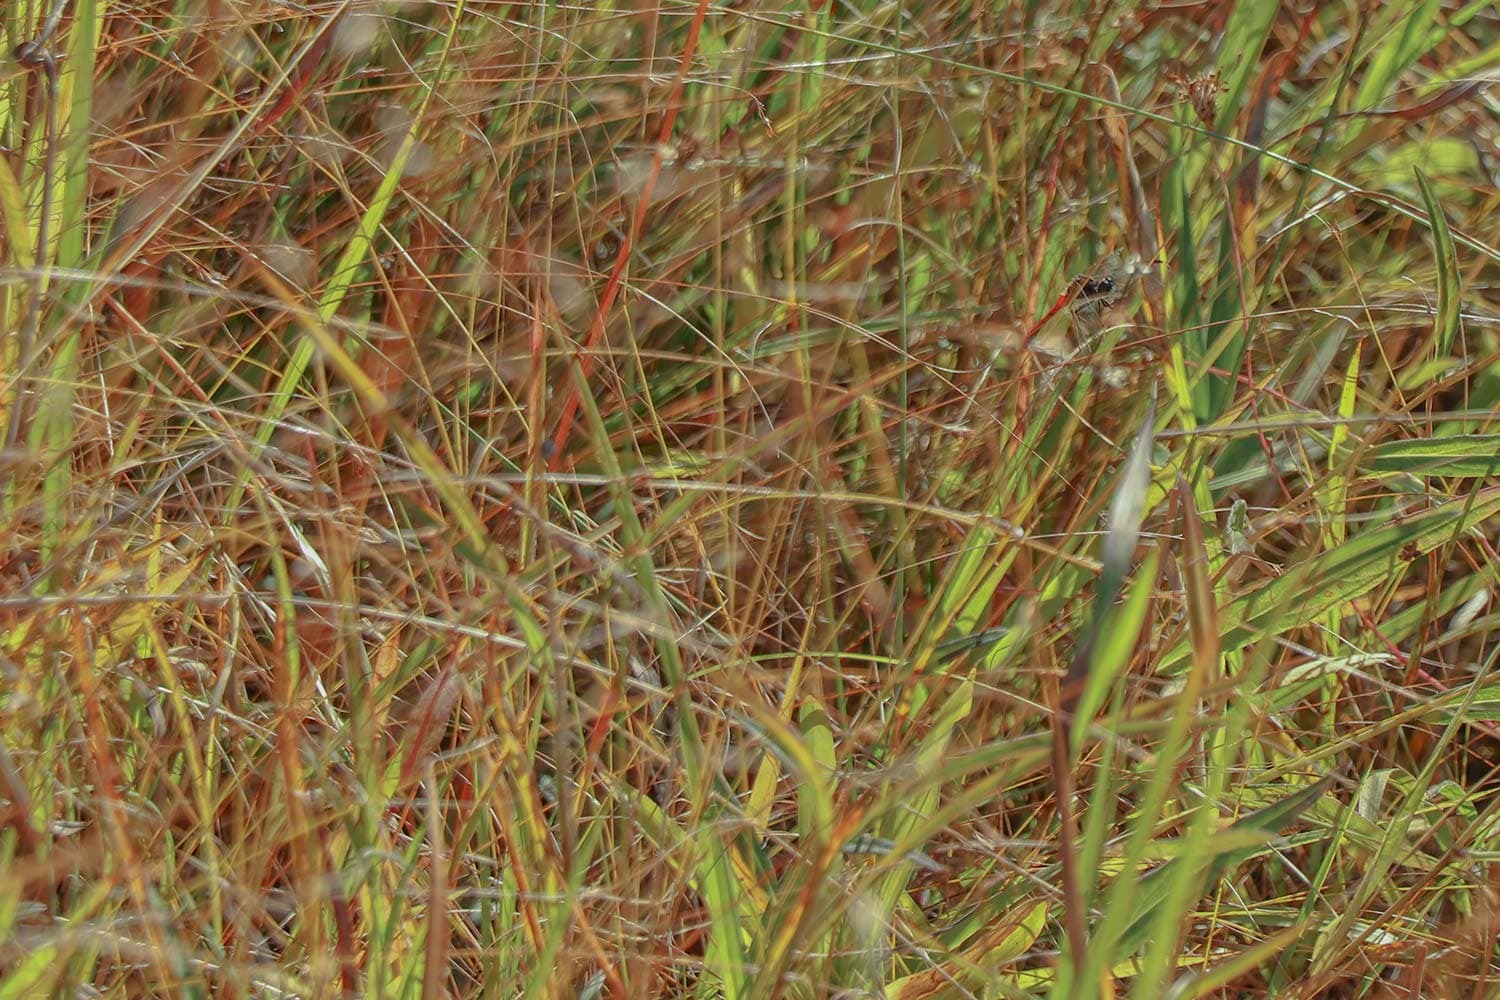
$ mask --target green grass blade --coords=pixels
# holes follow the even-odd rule
[[[1242,648],[1267,636],[1307,624],[1325,611],[1360,596],[1388,580],[1411,560],[1446,544],[1500,512],[1500,487],[1488,487],[1463,500],[1452,500],[1358,534],[1334,550],[1307,559],[1285,575],[1223,607],[1221,623],[1226,648]],[[1169,673],[1181,666],[1190,653],[1185,640],[1174,646],[1162,659],[1160,669]]]
[[[1450,357],[1461,332],[1461,287],[1457,252],[1443,207],[1426,174],[1419,166],[1414,170],[1429,220],[1429,226],[1435,246],[1435,258],[1437,269],[1437,308],[1434,323],[1434,339],[1436,355],[1440,358]]]
[[[1398,473],[1417,476],[1464,478],[1487,478],[1495,475],[1500,466],[1500,435],[1486,434],[1464,434],[1438,438],[1411,438],[1382,442],[1367,449],[1361,456],[1361,466],[1373,474]]]

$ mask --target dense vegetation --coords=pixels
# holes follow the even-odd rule
[[[10,0],[0,18],[0,762],[0,996],[823,997],[1500,997],[1500,705],[1495,602],[1500,494],[1500,244],[1496,94],[1500,20],[1490,2],[1204,3],[547,3],[218,0]]]

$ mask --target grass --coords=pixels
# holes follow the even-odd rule
[[[19,0],[0,12],[0,532],[0,998],[42,996],[1338,997],[1500,997],[1500,695],[1495,614],[1500,516],[1500,204],[1493,122],[1500,25],[1489,3],[1211,4],[580,4]],[[1108,259],[1150,264],[1098,322],[1052,306]]]

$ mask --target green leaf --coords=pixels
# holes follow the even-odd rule
[[[885,994],[887,1000],[924,1000],[928,998],[955,995],[955,985],[967,979],[979,980],[984,971],[997,969],[1015,961],[1033,946],[1045,925],[1047,908],[1045,901],[1038,901],[1025,911],[1007,914],[990,925],[964,946],[961,953],[938,966],[897,980],[887,986]]]
[[[974,680],[971,674],[960,682],[942,705],[931,717],[930,728],[920,742],[914,756],[913,766],[920,775],[935,770],[950,750],[956,729],[971,713],[974,697]],[[888,820],[880,835],[899,845],[907,843],[916,829],[939,806],[939,793],[935,787],[926,789]],[[893,912],[901,894],[906,889],[914,867],[908,860],[895,865],[881,882],[878,897],[885,912]]]
[[[1481,688],[1475,692],[1473,697],[1466,705],[1450,707],[1444,706],[1441,714],[1445,716],[1461,714],[1464,722],[1477,721],[1500,722],[1500,685],[1492,684]]]
[[[1220,101],[1216,125],[1220,131],[1225,131],[1234,119],[1245,100],[1247,89],[1254,73],[1263,64],[1253,55],[1263,50],[1278,11],[1278,3],[1236,3],[1229,8],[1231,13],[1225,26],[1218,50],[1225,54],[1227,65],[1220,64],[1220,73],[1226,90]]]
[[[1122,605],[1108,610],[1093,644],[1084,691],[1074,712],[1071,743],[1076,752],[1085,733],[1128,664],[1156,590],[1160,557],[1159,551],[1153,549],[1146,557]]]
[[[1130,453],[1119,474],[1110,509],[1109,527],[1104,540],[1101,557],[1102,568],[1093,600],[1094,608],[1089,628],[1070,662],[1063,684],[1063,704],[1073,716],[1073,729],[1070,740],[1076,744],[1126,660],[1149,604],[1148,596],[1156,574],[1153,560],[1143,594],[1141,586],[1123,610],[1114,607],[1129,572],[1147,508],[1151,482],[1150,458],[1154,442],[1155,401],[1151,402]]]
[[[1373,53],[1354,99],[1354,107],[1361,109],[1373,108],[1388,96],[1402,73],[1418,58],[1427,52],[1448,31],[1439,18],[1440,0],[1425,0],[1418,8],[1405,5],[1389,5],[1382,8],[1386,17],[1379,23],[1372,25],[1371,37],[1380,39],[1383,44]]]
[[[1312,784],[1242,817],[1213,839],[1207,857],[1176,857],[1140,877],[1140,894],[1135,918],[1122,939],[1118,955],[1130,955],[1144,944],[1159,905],[1168,897],[1171,885],[1184,865],[1202,868],[1202,887],[1210,886],[1237,865],[1265,850],[1268,842],[1326,794],[1334,783],[1334,775],[1328,775]]]
[[[33,248],[35,237],[26,212],[26,200],[19,181],[4,158],[0,156],[0,228],[4,231],[14,264],[26,270],[34,266]]]
[[[1421,166],[1414,170],[1427,211],[1434,240],[1438,279],[1438,305],[1434,325],[1435,349],[1438,356],[1445,357],[1450,355],[1461,328],[1460,319],[1461,286],[1456,248],[1442,206]]]
[[[1416,475],[1463,478],[1493,477],[1500,469],[1500,435],[1473,434],[1436,438],[1405,439],[1380,443],[1366,452],[1362,464],[1368,471],[1380,473],[1404,473]]]
[[[1500,513],[1500,487],[1490,487],[1477,494],[1412,514],[1356,536],[1339,546],[1321,554],[1257,590],[1234,600],[1221,610],[1220,621],[1224,649],[1242,648],[1270,634],[1279,634],[1308,623],[1329,609],[1355,599],[1404,570],[1407,560],[1438,548],[1462,532]],[[1189,659],[1191,648],[1186,636],[1166,652],[1159,669],[1164,673],[1176,672]]]

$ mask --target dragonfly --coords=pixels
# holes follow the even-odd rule
[[[1033,351],[1039,348],[1034,342],[1040,330],[1061,310],[1068,308],[1078,335],[1072,345],[1062,350],[1049,348],[1042,351],[1065,363],[1083,354],[1103,331],[1106,318],[1112,309],[1128,296],[1137,280],[1149,273],[1159,257],[1144,265],[1139,255],[1126,255],[1116,250],[1105,258],[1095,267],[1073,278],[1049,310],[1024,333],[1021,343]],[[1118,386],[1124,383],[1124,369],[1107,366],[1097,367],[1107,385]],[[954,425],[963,426],[978,395],[979,383],[969,393]]]
[[[1025,340],[1029,343],[1047,322],[1063,309],[1068,308],[1075,324],[1081,332],[1091,338],[1101,332],[1104,316],[1126,297],[1137,280],[1149,272],[1151,264],[1143,264],[1138,256],[1127,256],[1117,251],[1104,258],[1098,266],[1072,279],[1052,306],[1026,333]]]

